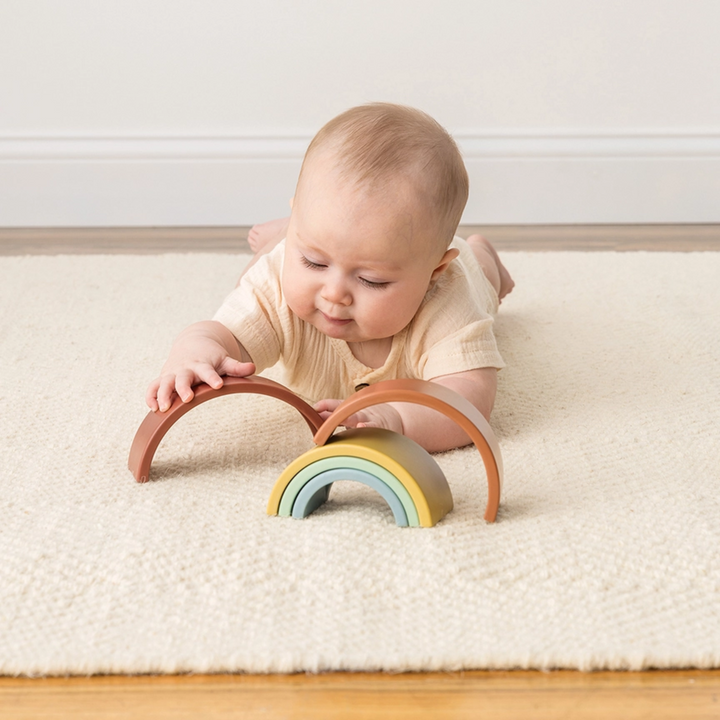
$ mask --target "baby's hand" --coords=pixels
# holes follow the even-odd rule
[[[146,402],[152,411],[166,412],[170,407],[176,393],[186,404],[194,398],[193,386],[203,382],[216,389],[221,388],[223,384],[222,375],[245,377],[255,372],[254,363],[238,361],[229,354],[229,350],[239,349],[237,342],[231,336],[235,349],[229,341],[227,329],[217,329],[210,323],[198,323],[182,333],[174,343],[169,357],[162,369],[160,377],[151,383],[146,393]]]
[[[403,430],[402,419],[397,409],[390,404],[386,403],[369,407],[350,416],[343,423],[344,427],[353,428],[373,427],[387,429],[402,434]],[[315,404],[315,409],[324,420],[343,402],[335,399],[325,399]]]

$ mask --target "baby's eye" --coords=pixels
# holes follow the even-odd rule
[[[358,277],[360,283],[366,287],[374,289],[384,289],[391,283],[387,282],[381,282],[371,281],[361,277]]]
[[[301,261],[303,265],[310,269],[321,269],[327,267],[321,264],[315,263],[310,260],[304,256],[301,255]]]

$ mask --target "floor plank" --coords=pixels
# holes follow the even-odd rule
[[[106,720],[112,718],[151,718],[158,720],[237,718],[291,718],[299,720],[359,719],[390,720],[478,720],[508,720],[566,718],[574,720],[605,720],[609,718],[666,720],[673,719],[695,720],[720,717],[720,671],[687,671],[632,673],[581,673],[565,671],[550,673],[515,671],[394,675],[334,673],[321,675],[253,676],[121,677],[30,679],[0,679],[0,719],[63,718]]]
[[[0,255],[47,254],[150,254],[180,252],[221,252],[225,253],[251,252],[247,242],[248,228],[217,228],[10,228],[0,229]]]

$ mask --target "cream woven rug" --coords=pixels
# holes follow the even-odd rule
[[[475,668],[619,668],[720,667],[720,253],[508,253],[506,259],[518,286],[501,308],[496,330],[508,367],[502,373],[493,424],[502,448],[507,476],[497,524],[483,522],[487,485],[478,452],[469,448],[437,456],[454,494],[455,508],[435,529],[400,529],[379,494],[354,483],[336,483],[329,503],[304,521],[265,516],[270,488],[285,465],[312,445],[300,416],[277,400],[247,395],[217,399],[196,409],[171,429],[155,458],[153,483],[137,485],[126,468],[128,448],[143,416],[145,386],[161,366],[171,340],[184,325],[209,316],[232,286],[246,258],[224,255],[26,257],[1,259],[0,673],[17,674],[365,670],[451,670]]]

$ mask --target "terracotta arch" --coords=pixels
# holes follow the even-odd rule
[[[317,445],[325,444],[336,428],[351,415],[370,406],[386,402],[407,402],[423,405],[439,411],[457,423],[469,436],[479,451],[485,467],[488,485],[488,498],[484,519],[489,522],[495,522],[500,500],[503,471],[501,452],[496,438],[486,419],[474,405],[457,393],[436,383],[426,381],[405,379],[382,381],[357,392],[342,403],[325,421],[316,433],[314,439]]]
[[[301,414],[314,434],[321,426],[323,421],[319,414],[307,403],[294,393],[280,384],[269,379],[257,376],[242,378],[226,376],[222,387],[216,390],[206,384],[201,384],[193,388],[194,398],[188,403],[184,403],[178,396],[166,413],[150,412],[138,428],[131,447],[128,463],[128,467],[138,482],[144,482],[148,480],[153,457],[161,441],[170,428],[185,414],[199,405],[220,396],[242,393],[251,393],[265,395],[279,399],[296,408]]]

